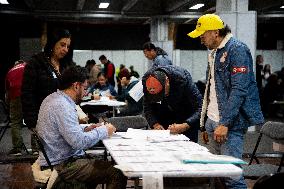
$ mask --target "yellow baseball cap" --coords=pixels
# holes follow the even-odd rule
[[[224,28],[224,23],[218,15],[212,14],[205,14],[199,18],[197,22],[196,29],[193,31],[187,34],[189,36],[192,38],[196,38],[198,37],[207,31],[211,30],[215,30]]]

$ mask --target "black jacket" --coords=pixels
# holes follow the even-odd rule
[[[40,106],[43,100],[50,94],[54,92],[58,89],[59,85],[59,75],[57,75],[53,68],[49,63],[48,57],[42,52],[41,53],[34,55],[31,59],[27,64],[25,68],[23,79],[22,90],[22,107],[24,120],[27,126],[32,128],[36,126],[37,119]],[[68,66],[66,65],[60,67],[61,73]]]
[[[169,95],[162,100],[161,103],[151,103],[144,97],[144,110],[145,116],[151,128],[156,123],[162,124],[166,130],[170,124],[177,123],[187,123],[191,128],[184,133],[183,133],[195,142],[197,142],[198,136],[199,122],[201,110],[202,102],[202,96],[199,91],[197,87],[192,80],[190,73],[185,69],[178,67],[169,65],[171,66],[161,66],[150,70],[145,73],[142,79],[144,94],[146,89],[145,86],[147,76],[156,70],[160,70],[165,72],[170,82],[170,90]]]

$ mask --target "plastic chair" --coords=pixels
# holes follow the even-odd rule
[[[267,175],[276,174],[274,173],[280,172],[283,164],[284,156],[284,152],[280,152],[278,153],[282,155],[282,157],[279,163],[279,166],[271,164],[265,163],[260,163],[257,157],[256,153],[260,142],[264,135],[276,142],[280,143],[284,143],[284,123],[278,122],[273,122],[269,121],[264,124],[260,130],[260,133],[257,141],[252,154],[248,165],[243,167],[243,171],[245,179],[257,179],[260,177]],[[256,160],[256,164],[252,164],[253,160]]]
[[[128,128],[143,129],[148,129],[149,127],[147,120],[142,116],[138,115],[140,116],[134,116],[116,117],[112,117],[107,119],[107,121],[111,123],[115,126],[117,130],[115,131],[120,132],[126,132]]]

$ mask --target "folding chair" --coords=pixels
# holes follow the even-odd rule
[[[42,140],[34,128],[29,129],[32,131],[35,137],[35,139],[38,145],[39,149],[43,154],[46,161],[48,165],[48,168],[52,170],[50,171],[53,171],[53,167],[48,157],[43,145]],[[47,187],[48,179],[46,183],[44,183],[36,182],[36,184],[35,188],[38,189],[45,189]]]
[[[143,129],[149,129],[149,126],[147,121],[145,118],[145,117],[138,115],[140,116],[134,116],[116,117],[112,117],[107,119],[107,121],[111,123],[115,126],[117,130],[115,131],[122,132],[126,132],[128,128]]]
[[[284,152],[279,152],[278,154],[282,155],[282,158],[280,159],[279,166],[271,164],[266,163],[262,163],[258,160],[256,152],[263,136],[264,135],[269,138],[278,143],[280,143],[284,144],[284,123],[279,122],[275,122],[269,121],[264,124],[260,130],[260,133],[257,141],[252,154],[248,165],[243,167],[243,171],[245,179],[257,179],[262,176],[267,175],[276,174],[274,173],[280,172],[283,164],[284,156]],[[252,164],[253,160],[255,160],[257,164]]]
[[[54,168],[50,161],[44,148],[42,139],[40,137],[37,132],[34,128],[31,128],[31,130],[35,136],[36,141],[38,145],[39,149],[42,153],[48,165],[48,168],[51,169],[52,172]],[[36,182],[36,189],[45,189],[47,186],[49,180],[48,179],[46,183],[44,183]],[[72,189],[77,187],[77,182],[78,181],[74,180],[74,183],[64,183],[65,186],[63,187]],[[104,189],[104,184],[102,184],[101,188]],[[80,187],[84,188],[86,187],[82,186]],[[64,182],[63,180],[62,182]]]

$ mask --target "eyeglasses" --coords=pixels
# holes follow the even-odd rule
[[[83,85],[85,84],[81,82],[78,82],[74,83],[76,86],[76,83],[80,85],[80,87],[83,87],[85,92],[86,91],[88,90],[88,83],[87,85]]]
[[[86,92],[88,89],[88,85],[81,84],[81,85],[84,89]]]

